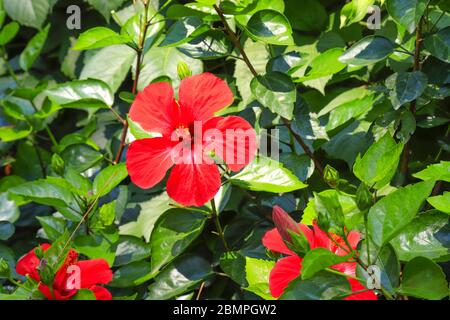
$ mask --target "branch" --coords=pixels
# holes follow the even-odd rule
[[[421,69],[420,55],[421,51],[421,44],[423,40],[422,37],[422,30],[423,18],[421,18],[416,29],[416,37],[414,54],[414,58],[413,71],[420,71]],[[409,169],[409,162],[410,158],[411,148],[410,142],[411,138],[406,144],[402,155],[401,164],[401,172],[405,178],[408,173]],[[417,100],[411,101],[410,110],[414,115],[416,113],[417,105]]]
[[[143,55],[146,36],[147,32],[152,20],[157,14],[153,15],[151,19],[148,19],[148,10],[149,2],[146,2],[144,8],[145,12],[144,15],[144,26],[140,28],[139,42],[137,48],[135,49],[137,53],[136,62],[136,71],[135,78],[133,84],[132,92],[135,96],[138,91],[138,86],[140,75],[141,68],[143,61],[144,55]],[[127,119],[124,119],[119,115],[115,113],[115,115],[119,120],[123,126],[119,148],[116,155],[114,162],[115,164],[119,163],[123,153],[125,146],[128,128],[129,126]],[[112,112],[114,110],[111,108]]]
[[[223,12],[217,5],[213,5],[221,20],[224,26],[226,32],[228,36],[235,46],[239,51],[242,56],[243,60],[255,78],[258,74],[248,57],[239,39],[235,33],[230,27],[225,17]],[[282,117],[282,120],[290,132],[301,146],[305,153],[314,163],[319,172],[323,177],[323,169],[320,163],[316,158],[314,154],[306,144],[300,135],[293,131],[291,126],[289,120]]]

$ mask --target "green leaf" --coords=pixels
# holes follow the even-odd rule
[[[269,158],[263,157],[257,158],[239,173],[230,178],[231,183],[253,191],[262,191],[276,193],[290,192],[296,190],[305,188],[308,186],[303,183],[291,172],[280,163]]]
[[[114,221],[116,217],[116,209],[117,203],[115,199],[114,201],[104,204],[100,207],[99,212],[97,217],[96,215],[97,222],[98,224],[94,226],[97,227],[97,226],[101,229],[105,227],[110,226]]]
[[[153,22],[149,25],[147,29],[144,50],[149,50],[147,49],[152,48],[156,41],[160,37],[161,32],[165,25],[165,21],[163,16],[157,13],[157,11],[150,5],[148,9],[148,17],[153,17]],[[144,18],[145,12],[146,11],[142,10],[128,18],[125,23],[121,29],[121,34],[127,37],[131,37],[132,41],[135,43],[140,43],[141,22]]]
[[[411,33],[413,33],[422,17],[427,7],[429,0],[386,0],[386,7],[390,16],[398,23],[407,29]]]
[[[96,300],[96,297],[92,290],[86,289],[79,289],[76,294],[69,299],[71,300]]]
[[[450,214],[450,192],[444,192],[443,195],[431,197],[426,200],[435,208],[440,211],[445,213]]]
[[[441,180],[446,182],[450,182],[450,161],[442,161],[438,164],[433,164],[429,166],[425,169],[417,173],[413,174],[413,176],[419,179],[424,180],[435,180],[433,181]]]
[[[448,284],[446,280],[446,277],[440,266],[428,259],[423,257],[416,257],[407,263],[403,270],[403,280],[400,289],[401,293],[415,297],[431,300],[440,300],[448,296],[449,294]]]
[[[377,62],[382,60],[386,58],[393,53],[396,46],[392,41],[387,38],[380,36],[367,36],[359,41],[344,52],[344,54],[338,59],[343,63],[356,66],[366,66]]]
[[[303,259],[302,263],[301,278],[305,280],[312,278],[316,274],[321,271],[325,269],[346,261],[349,260],[349,256],[339,256],[324,248],[316,248],[306,253]]]
[[[372,145],[366,152],[362,158],[358,154],[353,169],[354,174],[362,181],[366,183],[366,185],[380,189],[390,182],[396,171],[403,148],[403,143],[396,144],[395,140],[391,137],[389,133],[386,133],[382,138]]]
[[[299,155],[295,153],[289,152],[285,152],[280,154],[280,161],[286,168],[292,172],[303,182],[304,182],[313,174],[314,170],[314,162],[307,155],[303,154],[304,155]]]
[[[70,82],[64,83],[52,89],[46,91],[49,98],[55,103],[63,107],[70,108],[106,108],[111,107],[114,102],[114,96],[107,84],[99,80],[91,79],[87,80],[77,80]]]
[[[239,59],[236,62],[235,70],[233,75],[236,80],[236,85],[238,89],[240,95],[242,99],[241,107],[244,108],[255,99],[252,93],[251,87],[250,85],[254,76],[249,72],[248,67],[245,62]],[[244,44],[244,49],[253,66],[258,74],[266,72],[266,65],[269,60],[270,56],[268,51],[267,46],[259,42],[255,42],[251,39],[247,39]]]
[[[424,43],[424,47],[435,57],[447,63],[450,63],[450,27],[446,27],[438,32],[429,36],[425,38]]]
[[[423,73],[419,71],[414,72],[409,72],[395,73],[386,79],[386,86],[389,91],[390,99],[394,108],[394,109],[398,109],[405,104],[414,100],[421,96],[425,90],[427,86],[428,82],[427,76]]]
[[[256,7],[258,1],[254,0],[225,0],[220,2],[220,7],[225,14],[231,14],[235,15],[240,14],[244,14],[252,10]]]
[[[50,27],[50,23],[42,30],[33,37],[28,43],[24,50],[20,55],[19,64],[23,70],[28,71],[32,66],[36,60],[39,56],[47,39],[48,34]]]
[[[15,231],[15,227],[12,223],[4,221],[0,221],[0,240],[5,241],[9,239],[13,235]]]
[[[286,0],[286,8],[284,11],[286,15],[291,23],[293,28],[300,31],[313,32],[321,31],[325,26],[328,19],[328,14],[325,9],[323,5],[319,1],[313,0],[303,0],[300,6],[297,0]]]
[[[276,11],[280,13],[284,13],[285,7],[284,0],[257,0],[256,5],[251,11],[238,15],[235,16],[236,22],[238,22],[241,26],[245,26],[248,22],[254,13],[259,12],[257,11],[267,10],[267,9]]]
[[[115,254],[114,266],[120,266],[128,264],[137,261],[143,260],[147,258],[151,255],[151,249],[150,245],[145,243],[142,239],[136,237],[130,236],[121,236],[119,241],[117,247]]]
[[[301,82],[308,81],[321,78],[332,75],[337,73],[346,67],[346,65],[340,62],[339,57],[344,53],[343,49],[339,48],[332,48],[322,53],[317,56],[309,63],[308,67],[310,70],[306,72],[305,76],[295,79],[296,82]]]
[[[172,208],[169,204],[173,203],[166,193],[162,193],[156,196],[155,196],[149,200],[129,204],[130,209],[134,207],[140,213],[136,221],[132,221],[120,226],[120,234],[125,235],[132,235],[138,237],[144,237],[147,242],[149,241],[154,225],[159,217],[166,211]]]
[[[264,106],[268,108],[273,112],[280,115],[285,118],[291,120],[293,116],[294,105],[297,97],[296,88],[292,80],[288,75],[278,72],[270,72],[265,75],[253,78],[250,85],[253,96]]]
[[[193,288],[212,275],[213,272],[211,268],[210,263],[200,256],[188,254],[190,255],[183,255],[177,259],[154,278],[155,282],[150,285],[148,294],[146,298],[148,300],[166,300],[182,294]]]
[[[99,152],[88,145],[84,144],[75,144],[68,147],[61,153],[61,157],[62,157],[65,163],[67,168],[71,168],[80,173],[83,172],[97,164],[103,159],[103,155]]]
[[[21,127],[20,127],[9,125],[5,126],[1,126],[0,129],[0,140],[4,142],[9,142],[19,140],[27,137],[32,132],[33,128],[29,126]]]
[[[322,271],[306,281],[299,277],[290,282],[280,299],[283,300],[329,300],[347,296],[352,293],[348,280],[344,277],[332,274],[326,271]]]
[[[172,81],[173,86],[177,91],[180,81],[178,75],[177,66],[180,61],[185,62],[190,68],[193,75],[200,74],[203,70],[203,66],[201,61],[190,58],[175,48],[168,47],[166,48],[153,48],[146,53],[144,59],[144,64],[141,70],[139,85],[138,86],[139,90],[143,90],[147,86],[154,80],[160,77],[165,76],[169,77]]]
[[[3,46],[9,43],[17,34],[20,28],[20,25],[16,22],[14,21],[9,23],[2,28],[0,32],[0,46]]]
[[[15,201],[11,199],[9,199],[8,194],[7,192],[4,192],[0,193],[0,221],[7,221],[13,223],[19,218],[20,213]]]
[[[338,193],[336,192],[331,192],[327,193],[314,193],[315,205],[315,210],[317,213],[317,217],[318,223],[321,229],[325,231],[333,230],[334,233],[341,234],[344,226],[344,217],[343,210],[340,203]]]
[[[358,225],[362,223],[363,219],[361,212],[358,208],[354,197],[338,191],[333,189],[329,189],[318,193],[323,198],[333,198],[337,196],[339,203],[339,205],[342,210],[344,217],[346,227],[350,230],[354,229]],[[318,211],[316,208],[316,199],[314,198],[308,202],[307,206],[304,211],[301,222],[302,224],[311,225],[313,224],[313,220],[317,219],[318,215]]]
[[[420,256],[439,261],[447,261],[450,257],[450,240],[448,236],[450,232],[449,216],[435,211],[429,211],[418,216],[408,225],[404,228],[398,236],[391,240],[391,243],[395,249],[401,261],[408,261],[416,257]]]
[[[159,45],[161,47],[171,47],[179,45],[188,42],[196,37],[209,30],[209,26],[203,22],[203,20],[197,17],[186,17],[177,21],[171,26],[166,35],[164,39]]]
[[[421,206],[432,190],[434,185],[434,181],[426,181],[415,184],[406,186],[395,191],[380,200],[369,210],[368,217],[368,229],[374,243],[378,246],[384,245],[400,233],[415,217]]]
[[[22,25],[40,29],[46,19],[47,15],[51,8],[51,5],[48,0],[35,0],[31,1],[27,0],[4,0],[3,4],[6,11],[11,18],[18,21]]]
[[[41,225],[48,240],[53,241],[57,239],[63,234],[66,227],[66,220],[62,218],[58,218],[53,216],[45,216],[41,217],[36,217]]]
[[[110,165],[101,171],[95,178],[93,184],[93,194],[99,197],[103,196],[107,194],[124,180],[128,175],[127,169],[125,163],[120,163],[116,165]]]
[[[14,187],[9,190],[9,193],[22,196],[35,202],[45,205],[53,206],[58,207],[67,206],[71,204],[75,201],[73,196],[68,190],[61,186],[57,184],[46,181],[42,179],[24,183],[18,186]]]
[[[131,41],[131,37],[126,37],[117,33],[110,29],[105,27],[96,27],[88,30],[82,33],[79,37],[75,45],[72,49],[75,50],[88,50],[100,48],[117,44],[123,44]]]
[[[121,267],[114,272],[113,280],[107,285],[113,287],[122,288],[133,287],[137,286],[147,281],[151,278],[151,267],[150,262],[144,261],[136,261]]]
[[[246,268],[246,258],[239,252],[225,252],[220,258],[220,266],[223,271],[230,276],[231,279],[243,287],[247,287],[248,283],[246,279],[245,266]]]
[[[365,269],[358,264],[356,270],[356,274],[359,278],[371,281],[375,280],[379,280],[382,287],[391,294],[395,293],[399,285],[400,263],[393,247],[389,244],[385,245],[380,251],[372,242],[369,243],[370,261],[369,258],[369,254],[367,251],[367,238],[361,243],[360,260],[368,266],[378,266],[380,273],[380,279],[374,279],[369,275]]]
[[[81,71],[80,79],[95,79],[100,80],[108,84],[112,91],[116,92],[128,74],[131,67],[136,57],[136,52],[131,48],[126,45],[118,44],[99,49],[92,54],[85,56],[84,65]]]
[[[208,60],[221,58],[227,56],[231,53],[231,48],[230,41],[226,35],[222,32],[218,30],[211,30],[194,39],[191,40],[187,43],[178,46],[178,50],[183,53],[189,57],[196,59]]]
[[[91,259],[104,259],[110,266],[113,264],[115,257],[115,245],[119,238],[118,232],[114,231],[103,232],[96,234],[85,235],[81,235],[76,238],[74,242],[74,246],[75,250]]]
[[[109,21],[110,15],[112,10],[115,10],[119,8],[126,0],[83,0],[91,5],[104,16],[107,21]]]
[[[353,0],[345,4],[340,13],[340,28],[347,26],[360,21],[364,19],[368,12],[368,9],[374,4],[375,0]]]
[[[151,238],[152,258],[152,272],[157,272],[161,267],[170,262],[185,251],[185,250],[201,233],[205,224],[206,216],[203,214],[181,209],[172,209],[165,212],[158,220],[152,232]]]
[[[293,44],[292,29],[288,20],[283,14],[274,10],[261,10],[252,15],[246,26],[246,28],[255,39],[269,44],[282,45],[289,45]]]
[[[245,268],[246,278],[248,285],[245,290],[252,292],[266,300],[272,300],[274,299],[270,292],[269,285],[269,276],[271,271],[275,265],[273,261],[257,259],[245,257]]]
[[[336,129],[345,124],[352,119],[358,119],[362,118],[373,108],[377,101],[377,97],[375,94],[371,94],[364,97],[360,99],[356,99],[350,102],[344,103],[340,105],[334,109],[329,113],[328,121],[325,128],[327,132],[333,132],[334,129]]]

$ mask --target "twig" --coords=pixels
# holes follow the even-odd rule
[[[200,300],[201,295],[205,286],[205,282],[202,282],[198,291],[196,298],[196,300]]]
[[[223,230],[221,226],[217,212],[216,206],[214,198],[211,201],[212,215],[218,234],[221,239],[226,251],[230,251],[230,249],[226,241]]]
[[[324,173],[322,166],[313,153],[301,137],[301,136],[296,133],[292,128],[290,123],[287,119],[283,118],[282,119],[282,120],[287,128],[295,139],[301,146],[307,156],[313,161],[315,166],[319,172],[322,177]]]

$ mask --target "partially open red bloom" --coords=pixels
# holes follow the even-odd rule
[[[130,110],[129,117],[147,131],[157,133],[159,137],[137,140],[130,144],[126,157],[126,164],[131,180],[138,186],[145,189],[153,187],[163,179],[169,169],[173,167],[167,182],[167,192],[170,197],[179,203],[187,206],[200,206],[212,199],[219,189],[221,184],[221,177],[217,166],[209,155],[213,153],[221,158],[232,171],[239,171],[252,160],[256,151],[256,135],[250,124],[242,118],[237,116],[213,117],[216,112],[230,105],[233,101],[233,95],[226,82],[209,73],[204,73],[199,75],[186,78],[181,81],[178,94],[178,100],[175,99],[173,90],[169,83],[159,83],[151,84],[138,94]],[[239,147],[237,142],[225,139],[226,135],[230,130],[236,132],[246,132],[247,137],[243,146]],[[184,154],[182,164],[173,160],[179,155],[179,143],[188,141],[188,155]],[[223,140],[216,139],[207,133],[212,131],[219,132]],[[224,150],[218,155],[216,150]]]
[[[262,240],[263,245],[271,251],[286,255],[286,257],[279,259],[270,273],[269,282],[270,291],[273,296],[277,298],[281,296],[289,283],[301,274],[302,262],[302,258],[297,255],[287,247],[278,229],[274,228],[266,233]],[[331,233],[328,235],[336,241],[330,240],[326,233],[319,228],[316,222],[314,222],[312,231],[308,226],[302,224],[298,224],[299,228],[308,241],[311,249],[318,248],[324,248],[340,256],[348,254],[349,249],[344,240],[339,236]],[[351,276],[355,276],[357,262],[345,262],[336,265],[331,268]],[[349,296],[344,300],[377,300],[377,297],[373,291],[366,291],[365,292],[354,294]],[[352,248],[355,249],[360,239],[360,235],[357,231],[352,231],[347,234],[348,241]],[[348,278],[352,291],[355,292],[367,289],[355,279]],[[280,207],[275,207],[274,211],[278,216],[283,213],[287,215]]]
[[[98,259],[78,261],[78,253],[71,248],[64,263],[56,273],[52,287],[53,289],[53,294],[48,286],[41,283],[39,285],[39,289],[49,300],[67,300],[76,294],[79,289],[85,289],[91,290],[95,296],[97,300],[112,300],[112,295],[108,290],[100,285],[109,283],[112,279],[113,275],[108,263],[103,259]],[[41,281],[37,268],[38,268],[41,262],[35,254],[35,248],[21,258],[16,265],[16,272],[21,275],[29,277],[39,282]],[[79,282],[80,288],[71,288],[72,281],[69,277],[73,274],[72,270],[79,270]],[[41,247],[44,251],[48,250],[51,246],[50,244],[42,244]]]

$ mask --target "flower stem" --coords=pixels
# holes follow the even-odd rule
[[[222,227],[218,216],[215,202],[214,197],[211,201],[212,215],[218,234],[221,239],[226,251],[230,251],[229,247],[226,241]]]

